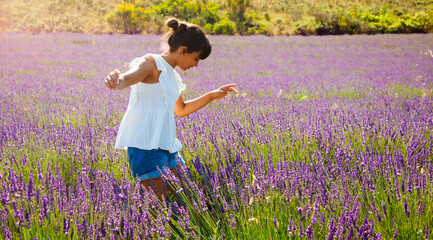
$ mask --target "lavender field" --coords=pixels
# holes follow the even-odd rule
[[[178,179],[173,173],[163,178],[177,190],[167,201],[159,202],[155,194],[147,191],[134,181],[130,173],[126,153],[113,149],[117,130],[127,105],[129,90],[114,92],[105,87],[102,77],[115,68],[125,71],[125,63],[148,52],[159,53],[159,35],[89,35],[62,33],[33,35],[13,33],[0,33],[0,197],[1,239],[433,239],[433,35],[376,35],[304,37],[270,37],[210,36],[214,48],[212,54],[196,68],[184,73],[179,70],[187,87],[183,96],[185,100],[195,98],[224,84],[237,83],[240,94],[226,97],[185,118],[177,118],[178,137],[185,147],[180,151],[186,163]]]

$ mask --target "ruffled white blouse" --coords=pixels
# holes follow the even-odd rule
[[[141,149],[148,150],[160,148],[173,153],[181,149],[182,145],[176,137],[176,128],[174,116],[174,111],[175,103],[179,98],[181,91],[185,90],[186,86],[182,82],[180,75],[163,59],[161,55],[153,54],[149,54],[135,59],[129,64],[130,68],[135,67],[143,61],[145,57],[150,56],[155,60],[157,67],[161,72],[158,83],[148,84],[140,82],[131,86],[131,91],[128,106],[120,124],[115,144],[115,148],[125,149],[128,147],[133,147]]]

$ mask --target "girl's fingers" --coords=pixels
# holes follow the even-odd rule
[[[117,77],[115,73],[113,72],[111,74],[110,72],[110,77],[115,83],[117,81]]]
[[[107,87],[111,89],[115,89],[116,85],[119,84],[120,79],[120,71],[117,69],[111,72],[104,78],[104,82]]]
[[[225,85],[219,88],[222,89],[229,91],[227,90],[234,89],[232,88],[238,85],[236,84],[227,84],[229,85]]]
[[[114,86],[113,82],[111,77],[108,78],[107,76],[107,83],[109,88],[112,89]]]
[[[115,87],[117,84],[116,85],[117,81],[116,78],[112,78],[114,77],[110,74],[106,76],[104,80],[106,86],[111,89],[115,89]]]
[[[226,87],[228,88],[224,88],[222,89],[226,92],[234,92],[236,94],[240,93],[233,87]]]
[[[105,85],[110,88],[111,88],[108,78],[109,77],[105,77],[104,80]]]
[[[239,94],[239,92],[234,88],[232,87],[229,89],[237,94]]]
[[[120,73],[121,72],[117,69],[112,72],[117,76],[115,77],[119,77]]]
[[[237,84],[227,84],[229,85],[225,85],[224,88],[231,88],[237,86]]]
[[[110,79],[109,80],[110,82],[113,86],[118,84],[119,82],[119,73],[115,71],[111,72],[109,75]]]

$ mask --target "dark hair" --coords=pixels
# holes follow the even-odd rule
[[[179,20],[175,18],[171,18],[166,21],[166,25],[170,28],[170,32],[166,33],[164,38],[167,42],[170,48],[170,52],[174,52],[181,46],[187,47],[187,53],[200,52],[199,58],[203,60],[207,58],[210,55],[212,47],[206,35],[204,30],[198,25],[185,22]]]

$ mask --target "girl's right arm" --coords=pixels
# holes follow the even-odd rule
[[[120,73],[120,71],[116,69],[116,70],[109,73],[104,79],[105,84],[109,89],[114,90],[121,90],[142,81],[151,75],[153,69],[155,64],[149,59],[145,59],[140,63],[133,67],[124,73]]]

